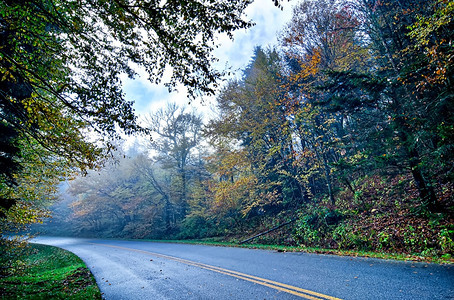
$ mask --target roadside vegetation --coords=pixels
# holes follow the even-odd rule
[[[0,279],[0,295],[1,299],[102,299],[99,289],[93,276],[81,259],[66,250],[46,245],[29,244],[16,259],[11,268],[8,275],[3,275]]]
[[[151,83],[164,83],[170,91],[183,84],[192,100],[200,95],[213,95],[222,74],[212,66],[216,60],[212,54],[215,44],[214,37],[221,33],[231,36],[233,31],[253,25],[245,19],[244,10],[249,3],[241,0],[223,1],[166,1],[137,1],[121,0],[112,2],[84,0],[0,0],[0,259],[0,276],[12,265],[3,263],[11,260],[23,239],[11,240],[10,237],[26,233],[29,225],[40,222],[49,215],[48,206],[55,198],[59,183],[89,170],[98,169],[109,159],[121,136],[148,132],[139,122],[133,107],[133,99],[126,99],[122,81],[123,75],[133,79],[137,74],[136,70],[144,68]]]
[[[0,140],[0,259],[0,274],[7,272],[20,246],[7,238],[25,231],[30,223],[39,223],[51,215],[45,226],[34,228],[39,232],[72,236],[146,239],[209,239],[237,243],[283,224],[287,224],[249,242],[334,252],[379,253],[451,261],[454,255],[454,20],[454,2],[446,0],[302,0],[295,5],[292,20],[280,31],[279,44],[274,47],[257,47],[241,75],[218,84],[222,74],[213,68],[213,37],[252,25],[242,17],[247,1],[178,1],[130,5],[130,1],[72,1],[50,0],[15,1],[5,0],[0,5],[0,128],[4,134]],[[171,90],[181,83],[187,86],[191,101],[201,94],[214,96],[215,115],[209,120],[192,109],[172,103],[150,114],[140,123],[135,115],[132,102],[125,100],[120,78],[125,74],[134,77],[131,61],[145,68],[155,84],[169,70],[174,70],[168,86]],[[127,134],[140,133],[146,137],[127,149],[121,145],[119,128]]]
[[[273,244],[253,243],[239,243],[232,239],[232,241],[221,241],[217,238],[207,238],[200,240],[147,240],[153,242],[174,243],[215,246],[226,247],[236,247],[252,249],[272,250],[279,252],[300,252],[316,254],[333,255],[355,257],[371,258],[386,259],[402,261],[406,261],[421,262],[441,264],[454,264],[454,260],[451,258],[435,256],[424,256],[416,254],[410,254],[386,252],[353,250],[334,249],[315,247],[294,246]]]
[[[118,153],[119,160],[98,172],[88,172],[87,177],[78,177],[62,189],[64,200],[54,208],[54,219],[40,230],[66,235],[148,239],[195,239],[216,238],[222,241],[239,242],[284,223],[289,224],[250,241],[254,243],[362,252],[391,253],[450,260],[454,254],[454,135],[453,49],[453,2],[440,0],[372,1],[302,1],[294,7],[292,21],[281,31],[280,44],[274,48],[257,47],[241,77],[227,81],[216,97],[217,116],[208,121],[193,110],[172,104],[149,115],[145,123],[153,138],[152,142],[138,143],[125,153]]]

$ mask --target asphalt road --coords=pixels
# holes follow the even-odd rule
[[[134,241],[38,237],[33,242],[57,246],[71,251],[83,259],[94,275],[105,299],[217,299],[362,299],[454,299],[454,266],[372,259],[298,253],[286,253],[262,250]]]

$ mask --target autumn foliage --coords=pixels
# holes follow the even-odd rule
[[[279,46],[273,49],[256,48],[241,77],[229,80],[220,90],[216,99],[217,116],[203,124],[200,116],[174,104],[150,116],[147,130],[153,133],[153,141],[146,146],[152,150],[126,154],[119,164],[70,182],[71,206],[65,215],[74,226],[69,228],[61,218],[55,222],[63,234],[69,233],[90,236],[151,238],[213,238],[239,241],[286,222],[286,226],[257,238],[256,242],[343,249],[383,251],[449,258],[454,254],[454,197],[453,193],[454,165],[453,148],[454,144],[452,30],[452,1],[433,0],[377,1],[373,0],[351,1],[303,1],[295,6],[292,21],[282,30]]]

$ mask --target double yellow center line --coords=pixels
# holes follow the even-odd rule
[[[326,299],[333,300],[341,300],[341,299],[312,291],[289,285],[258,277],[214,266],[209,265],[175,257],[152,252],[148,251],[112,245],[93,243],[90,244],[136,252],[145,254],[174,261],[204,269],[227,275],[233,277],[258,284],[264,286],[294,295],[307,299],[316,300]]]

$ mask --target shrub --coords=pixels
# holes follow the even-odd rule
[[[318,246],[329,247],[333,245],[332,233],[343,218],[343,216],[338,210],[334,210],[322,207],[308,209],[307,211],[300,211],[299,218],[297,221],[293,238],[297,243],[307,246]]]

